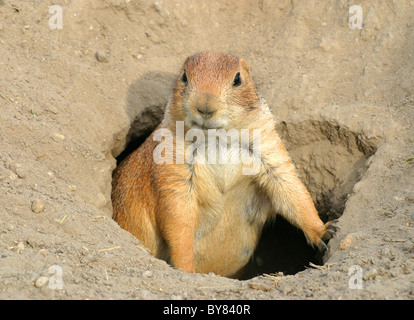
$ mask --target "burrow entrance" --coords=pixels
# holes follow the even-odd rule
[[[297,123],[289,123],[283,122],[278,125],[277,130],[283,141],[295,165],[298,175],[309,191],[321,218],[324,223],[342,217],[347,199],[351,194],[354,186],[362,177],[366,170],[366,163],[368,158],[374,155],[376,148],[376,144],[364,136],[338,125],[335,121],[319,120],[309,120]],[[291,275],[304,270],[309,266],[309,261],[320,266],[324,263],[322,254],[315,248],[309,246],[302,231],[294,227],[280,216],[277,216],[276,221],[267,223],[255,252],[248,266],[244,279],[267,273],[283,272],[284,275]]]
[[[339,218],[343,213],[347,199],[352,192],[353,187],[361,178],[366,170],[365,163],[376,151],[376,145],[365,137],[344,127],[339,126],[335,121],[319,120],[308,120],[298,123],[289,123],[283,122],[278,125],[277,130],[283,141],[295,165],[298,175],[309,191],[321,218],[325,222]],[[285,275],[291,275],[304,270],[308,267],[310,262],[319,265],[323,264],[323,256],[318,250],[308,245],[302,231],[294,227],[279,215],[276,220],[268,223],[264,229],[258,245],[246,269],[243,279],[249,279],[259,275],[276,273],[281,272]],[[123,152],[116,157],[117,165],[129,154],[141,145],[145,140],[158,125],[161,119],[162,108],[153,108],[146,111],[133,122],[127,136],[127,145]]]

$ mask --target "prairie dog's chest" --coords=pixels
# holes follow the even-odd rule
[[[192,176],[192,180],[198,201],[198,207],[200,219],[199,222],[198,235],[201,236],[210,232],[214,229],[218,232],[224,235],[230,230],[235,230],[236,224],[241,233],[251,228],[256,229],[256,225],[262,225],[267,216],[265,212],[269,210],[269,201],[263,193],[255,184],[251,176],[243,174],[244,163],[240,159],[240,149],[231,147],[224,151],[218,148],[212,152],[205,149],[199,150],[195,153],[193,164],[190,166],[193,172]],[[258,213],[263,211],[263,215]]]
[[[240,157],[240,147],[222,140],[209,138],[203,145],[195,143],[187,148],[188,150],[186,156],[190,161],[193,172],[193,179],[198,189],[205,191],[209,190],[208,194],[213,197],[217,192],[223,194],[227,193],[233,186],[243,180],[246,180],[242,173],[243,164]]]

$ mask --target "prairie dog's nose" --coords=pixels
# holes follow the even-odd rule
[[[199,114],[205,118],[211,118],[217,110],[217,106],[216,105],[215,100],[211,95],[207,94],[203,94],[196,99],[195,104],[195,108]]]
[[[208,106],[204,105],[200,105],[196,107],[196,108],[199,114],[206,118],[211,118],[216,111],[217,110],[213,110]]]

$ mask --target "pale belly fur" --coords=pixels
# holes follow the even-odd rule
[[[241,175],[242,165],[229,164],[223,165],[195,164],[194,169],[194,182],[199,198],[200,221],[194,240],[194,248],[195,268],[196,272],[212,272],[223,275],[233,275],[247,264],[254,251],[261,233],[263,225],[269,216],[271,208],[270,200],[252,183],[251,176]]]

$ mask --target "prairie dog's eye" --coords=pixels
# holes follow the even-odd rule
[[[186,84],[187,84],[188,81],[187,76],[185,70],[182,76],[181,81]]]
[[[240,72],[238,72],[235,77],[234,79],[233,86],[236,87],[241,85],[241,81]]]

